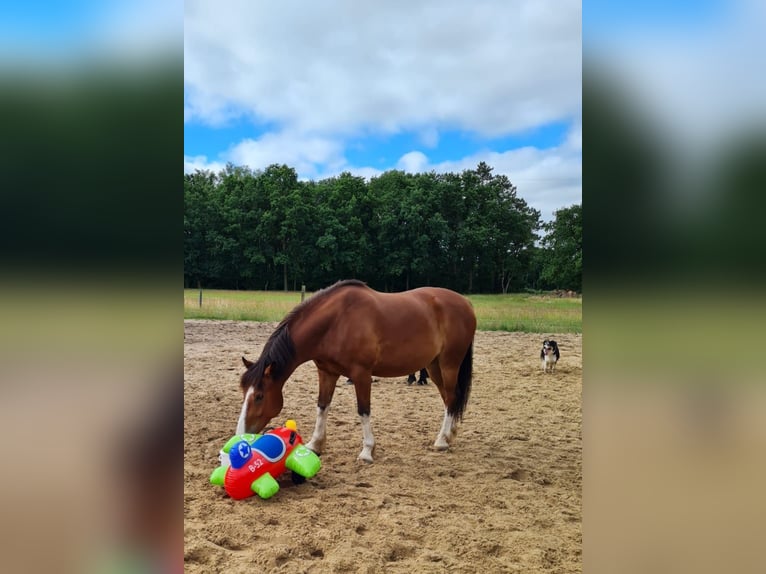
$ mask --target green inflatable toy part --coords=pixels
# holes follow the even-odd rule
[[[210,477],[210,483],[216,485],[220,486],[224,486],[224,481],[227,469],[227,467],[223,466],[218,466],[213,472]]]
[[[267,472],[251,483],[251,489],[263,499],[268,499],[279,491],[279,483]]]
[[[311,450],[301,444],[296,447],[290,454],[285,461],[285,467],[306,478],[312,478],[320,470],[321,464],[320,458]]]

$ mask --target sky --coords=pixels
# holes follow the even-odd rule
[[[390,1],[372,6],[351,0],[260,2],[234,0],[210,1],[190,0],[185,3],[184,32],[184,171],[219,169],[229,162],[259,170],[275,162],[295,167],[301,179],[321,179],[346,171],[369,178],[388,170],[458,172],[484,161],[517,185],[518,193],[548,221],[556,209],[582,202],[581,3],[577,0]]]
[[[165,0],[158,2],[151,0],[30,0],[23,2],[4,2],[0,24],[0,64],[34,63],[41,64],[60,62],[74,63],[98,56],[144,55],[167,50],[180,42],[183,32],[183,0]]]
[[[766,4],[761,0],[651,0],[628,2],[561,0],[423,0],[416,3],[392,0],[371,7],[351,0],[300,1],[222,0],[214,2],[197,0],[68,0],[10,3],[0,20],[0,65],[89,57],[109,51],[135,51],[149,58],[162,46],[184,46],[184,172],[198,168],[219,169],[229,161],[257,169],[276,162],[292,165],[303,179],[318,179],[345,171],[369,177],[388,169],[451,171],[474,168],[480,160],[488,163],[518,186],[518,194],[550,220],[555,209],[582,202],[582,60],[597,62],[625,87],[632,104],[646,112],[675,150],[703,154],[726,140],[727,134],[765,123],[766,75],[761,72],[766,51]]]
[[[683,160],[694,160],[703,164],[728,145],[731,139],[746,131],[766,128],[766,76],[763,72],[763,59],[766,52],[766,4],[761,0],[676,0],[670,3],[652,0],[640,4],[640,10],[635,8],[636,3],[619,3],[610,5],[604,0],[587,0],[583,17],[585,67],[592,63],[600,67],[621,87],[631,106],[650,122],[658,137]]]

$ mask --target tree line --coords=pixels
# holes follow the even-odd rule
[[[580,204],[559,210],[554,221],[542,224],[539,211],[529,206],[506,176],[493,174],[493,168],[482,162],[474,169],[458,173],[408,173],[392,170],[367,180],[349,173],[316,181],[299,181],[295,168],[274,164],[261,171],[229,164],[218,173],[199,170],[184,176],[184,287],[252,289],[316,290],[344,278],[358,278],[379,290],[398,291],[432,284],[467,293],[511,292],[532,289],[581,289],[582,221]]]

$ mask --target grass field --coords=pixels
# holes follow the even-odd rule
[[[476,311],[479,330],[495,330],[534,333],[582,333],[582,298],[563,298],[526,294],[468,295]],[[300,300],[300,292],[266,291],[203,290],[203,306],[199,307],[199,290],[187,288],[184,292],[184,317],[188,319],[219,319],[273,322],[281,320]]]

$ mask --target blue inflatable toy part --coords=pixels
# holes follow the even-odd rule
[[[260,452],[269,462],[275,462],[281,459],[284,455],[286,451],[286,447],[281,438],[272,434],[265,434],[255,441],[252,445],[252,449]]]
[[[250,444],[244,440],[236,443],[232,446],[229,452],[230,463],[233,468],[238,469],[245,465],[250,458],[252,453]]]

